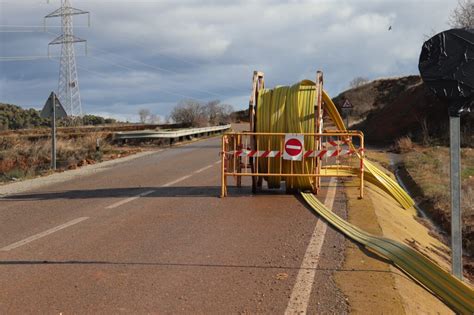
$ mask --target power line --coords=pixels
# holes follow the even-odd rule
[[[206,101],[206,99],[198,98],[183,94],[170,91],[161,87],[153,87],[156,89],[168,94],[188,99],[192,99],[202,101]],[[111,77],[100,72],[92,70],[83,66],[81,66],[77,65],[77,69],[78,68],[89,73],[99,76],[103,78],[108,79]],[[135,69],[128,68],[120,65],[120,67],[128,70],[135,71]],[[57,58],[52,58],[51,61],[58,61]]]
[[[19,61],[39,60],[50,58],[51,57],[45,56],[8,56],[4,57],[0,57],[0,62]]]

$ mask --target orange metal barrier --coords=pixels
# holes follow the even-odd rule
[[[278,188],[281,181],[285,181],[287,190],[299,189],[306,190],[311,190],[317,194],[321,182],[317,179],[324,177],[360,177],[360,198],[363,198],[364,180],[364,137],[362,132],[358,131],[332,131],[334,132],[290,134],[294,136],[304,137],[304,144],[298,160],[289,160],[284,158],[285,152],[288,148],[288,142],[285,148],[285,139],[286,133],[238,132],[227,133],[222,136],[221,165],[221,197],[227,196],[228,176],[234,177],[237,187],[241,186],[242,177],[249,176],[257,179],[258,187],[262,187],[263,179],[267,180],[269,188]]]

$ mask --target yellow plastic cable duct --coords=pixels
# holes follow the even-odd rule
[[[451,275],[423,255],[406,245],[386,238],[374,236],[347,222],[325,207],[313,194],[307,193],[302,193],[303,197],[312,209],[313,209],[330,224],[348,237],[393,262],[393,264],[403,271],[439,298],[456,312],[462,314],[474,314],[474,290],[466,284]]]
[[[378,182],[377,185],[387,191],[391,195],[406,209],[410,208],[414,205],[414,201],[402,187],[395,181],[390,177],[382,171],[376,167],[373,163],[366,159],[365,160],[365,165],[367,173],[368,173],[375,177]],[[335,105],[332,100],[327,93],[323,90],[323,99],[325,106],[324,108],[327,110],[329,115],[333,121],[336,125],[338,129],[342,130],[346,130],[346,127]]]
[[[308,80],[304,80],[290,87],[281,86],[271,90],[267,89],[259,91],[256,132],[314,133],[314,116],[315,82]],[[365,165],[367,178],[390,194],[407,210],[415,204],[412,198],[391,178],[365,158]],[[292,187],[304,190],[313,188],[311,184],[314,179],[309,177],[281,178],[266,178],[270,188],[279,188],[281,179],[291,183]],[[336,107],[327,93],[323,91],[324,109],[340,131],[347,129]],[[268,162],[266,158],[260,158],[259,163],[259,172],[264,173],[268,171],[272,173],[278,172],[280,167],[278,159]],[[276,137],[265,137],[261,136],[257,145],[257,150],[266,150],[270,140],[272,150],[280,150],[279,141]],[[302,173],[303,168],[309,174],[314,167],[312,158],[304,162],[298,161],[293,161],[293,172]],[[305,140],[305,150],[314,150],[314,138],[307,136]],[[290,173],[291,162],[283,160],[282,173]]]
[[[306,80],[298,83],[290,87],[277,87],[272,90],[261,90],[259,94],[257,110],[257,132],[311,133],[314,132],[314,107],[307,105],[312,104],[315,96],[315,90],[313,82]],[[282,180],[287,181],[287,186],[302,189],[312,189],[311,182],[312,178],[307,177],[281,178],[275,177],[273,178],[266,178],[270,188],[277,188]],[[289,161],[283,160],[282,173],[290,173],[291,167],[293,167],[293,173],[302,173],[304,167],[306,173],[310,173],[310,171],[314,166],[311,158],[303,163],[302,161]],[[268,142],[270,141],[270,147],[275,150],[280,150],[280,139],[276,137],[264,136],[259,136],[257,146],[258,150],[264,150],[268,149]],[[269,164],[267,158],[261,158],[259,161],[259,172],[267,173]],[[279,172],[279,161],[271,161],[280,159],[270,159],[270,168],[270,172],[275,173]],[[314,145],[314,138],[309,136],[305,138],[305,150],[312,149]]]

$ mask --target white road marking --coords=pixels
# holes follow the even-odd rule
[[[202,168],[194,172],[196,174],[200,173],[212,167],[213,167],[213,165],[209,165],[207,166]]]
[[[23,240],[14,243],[4,247],[0,249],[0,251],[9,251],[34,241],[61,230],[81,222],[85,220],[89,219],[89,217],[82,217],[75,219],[58,226],[45,231],[35,235],[29,237]]]
[[[122,205],[135,200],[141,197],[143,197],[152,193],[156,192],[156,190],[151,190],[139,194],[135,196],[124,199],[106,207],[106,209],[111,209],[116,208]],[[192,174],[184,176],[173,181],[167,183],[159,187],[169,187],[180,182],[185,180],[189,178],[194,174],[197,174],[202,172],[212,167],[213,166],[212,164],[193,172]],[[218,161],[214,164],[220,163],[220,161]]]
[[[217,161],[213,164],[219,164],[223,162],[220,160]]]
[[[319,219],[315,227],[306,251],[291,294],[290,299],[285,314],[306,314],[313,285],[314,279],[318,265],[321,251],[324,241],[327,228],[327,224],[321,219]],[[334,202],[336,191],[336,182],[333,177],[329,183],[327,194],[324,203],[327,208],[332,209]]]
[[[139,198],[150,194],[156,192],[155,190],[150,190],[141,193],[135,196],[127,198],[123,200],[117,202],[106,207],[106,209],[111,209],[116,208],[126,203],[130,202]]]
[[[165,184],[160,187],[168,187],[185,180],[191,177],[193,175],[188,175],[184,176],[175,180]]]

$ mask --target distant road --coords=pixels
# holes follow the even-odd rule
[[[0,199],[0,313],[176,313],[292,313],[303,309],[311,313],[346,313],[347,307],[344,297],[335,286],[332,273],[343,261],[343,238],[316,218],[295,196],[273,193],[252,196],[249,187],[238,190],[231,187],[228,198],[219,199],[219,138],[212,138],[158,152],[117,164],[106,170]],[[333,205],[337,212],[344,214],[344,201],[341,192],[334,189],[320,195],[321,199]]]

